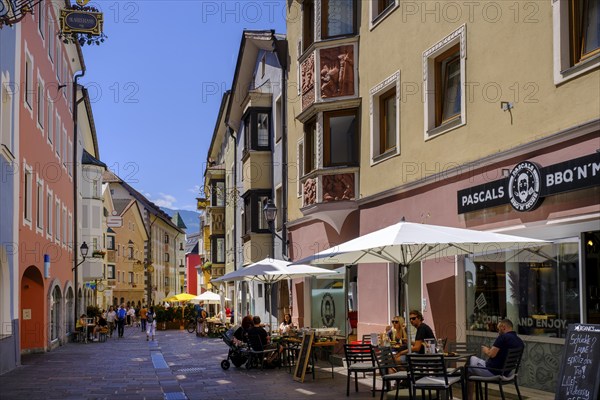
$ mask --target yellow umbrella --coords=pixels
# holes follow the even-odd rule
[[[174,302],[174,301],[181,302],[186,302],[188,301],[196,298],[196,296],[188,293],[181,293],[169,297],[164,299],[163,300],[163,301]],[[183,324],[185,308],[182,308],[182,324],[179,329],[183,329]]]

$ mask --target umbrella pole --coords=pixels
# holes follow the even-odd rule
[[[412,339],[410,334],[408,331],[408,327],[410,323],[409,314],[410,310],[408,302],[408,282],[407,278],[408,272],[408,265],[400,265],[400,284],[402,285],[404,301],[405,321],[407,328],[407,340],[408,352],[412,354]],[[399,295],[399,303],[401,303],[401,299]],[[400,304],[398,309],[401,309]]]
[[[273,334],[272,333],[272,283],[268,283],[269,289],[268,288],[269,297],[268,302],[269,300],[269,335]]]

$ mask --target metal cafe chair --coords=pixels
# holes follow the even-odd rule
[[[256,335],[248,335],[248,340],[250,347],[248,351],[248,360],[246,363],[246,368],[249,369],[253,367],[260,367],[261,371],[263,369],[265,364],[272,355],[273,353],[278,351],[278,348],[266,349],[264,348],[261,341],[260,336]]]
[[[451,386],[457,383],[461,384],[462,393],[465,394],[465,385],[462,373],[455,373],[455,371],[449,371],[446,366],[443,354],[416,354],[412,353],[407,355],[409,370],[409,375],[411,382],[411,397],[416,396],[416,391],[421,389],[423,398],[425,389],[429,391],[434,390],[437,392],[443,391],[446,399],[449,398],[449,391],[451,394]],[[456,371],[462,371],[461,367]]]
[[[485,369],[498,374],[490,377],[486,376],[472,375],[467,374],[467,380],[476,383],[476,400],[483,399],[484,392],[483,394],[482,383],[485,387],[485,399],[488,399],[488,383],[498,383],[501,397],[504,400],[505,396],[503,389],[503,385],[514,383],[519,400],[522,399],[518,385],[518,372],[524,350],[524,346],[520,348],[512,348],[508,350],[508,353],[503,366],[501,369],[495,369],[473,366],[467,366],[467,372],[470,373],[477,369]]]
[[[400,382],[409,380],[407,370],[397,370],[401,366],[395,362],[393,353],[389,347],[383,347],[377,356],[377,360],[378,366],[382,380],[382,386],[380,400],[384,400],[384,395],[391,382],[396,382],[396,390],[394,399],[397,400],[399,397]],[[412,393],[409,388],[409,397]]]
[[[373,385],[372,383],[373,396],[375,395],[376,377],[376,372],[378,368],[374,348],[369,344],[344,344],[344,349],[347,368],[347,396],[349,396],[351,375],[354,374],[355,387],[355,391],[358,392],[358,378],[357,374],[360,372],[373,374]]]

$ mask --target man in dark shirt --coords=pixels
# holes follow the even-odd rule
[[[506,359],[509,349],[514,348],[520,348],[524,347],[524,343],[513,330],[513,323],[508,319],[503,319],[498,324],[498,336],[491,347],[486,346],[482,346],[482,353],[488,357],[487,361],[477,357],[471,357],[469,364],[470,367],[479,367],[477,368],[469,368],[470,373],[481,376],[490,376],[499,375],[499,371],[493,370],[502,368]]]
[[[435,337],[432,330],[428,325],[423,322],[423,317],[422,313],[418,310],[412,310],[409,314],[409,318],[411,325],[417,329],[414,341],[412,344],[412,353],[425,354],[425,339],[433,339],[435,342]],[[402,355],[407,354],[410,350],[406,349],[397,354]],[[400,360],[404,361],[403,359]]]

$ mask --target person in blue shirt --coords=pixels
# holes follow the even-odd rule
[[[119,338],[122,338],[124,334],[124,328],[126,320],[127,312],[125,308],[125,304],[121,304],[121,305],[117,312],[118,335]]]
[[[524,343],[513,329],[513,324],[511,320],[507,319],[502,319],[498,324],[497,328],[499,334],[491,347],[486,346],[482,346],[482,351],[484,355],[488,357],[487,360],[472,356],[469,362],[469,373],[476,375],[488,377],[499,375],[499,369],[503,368],[509,349],[516,348],[520,348],[524,347]]]

